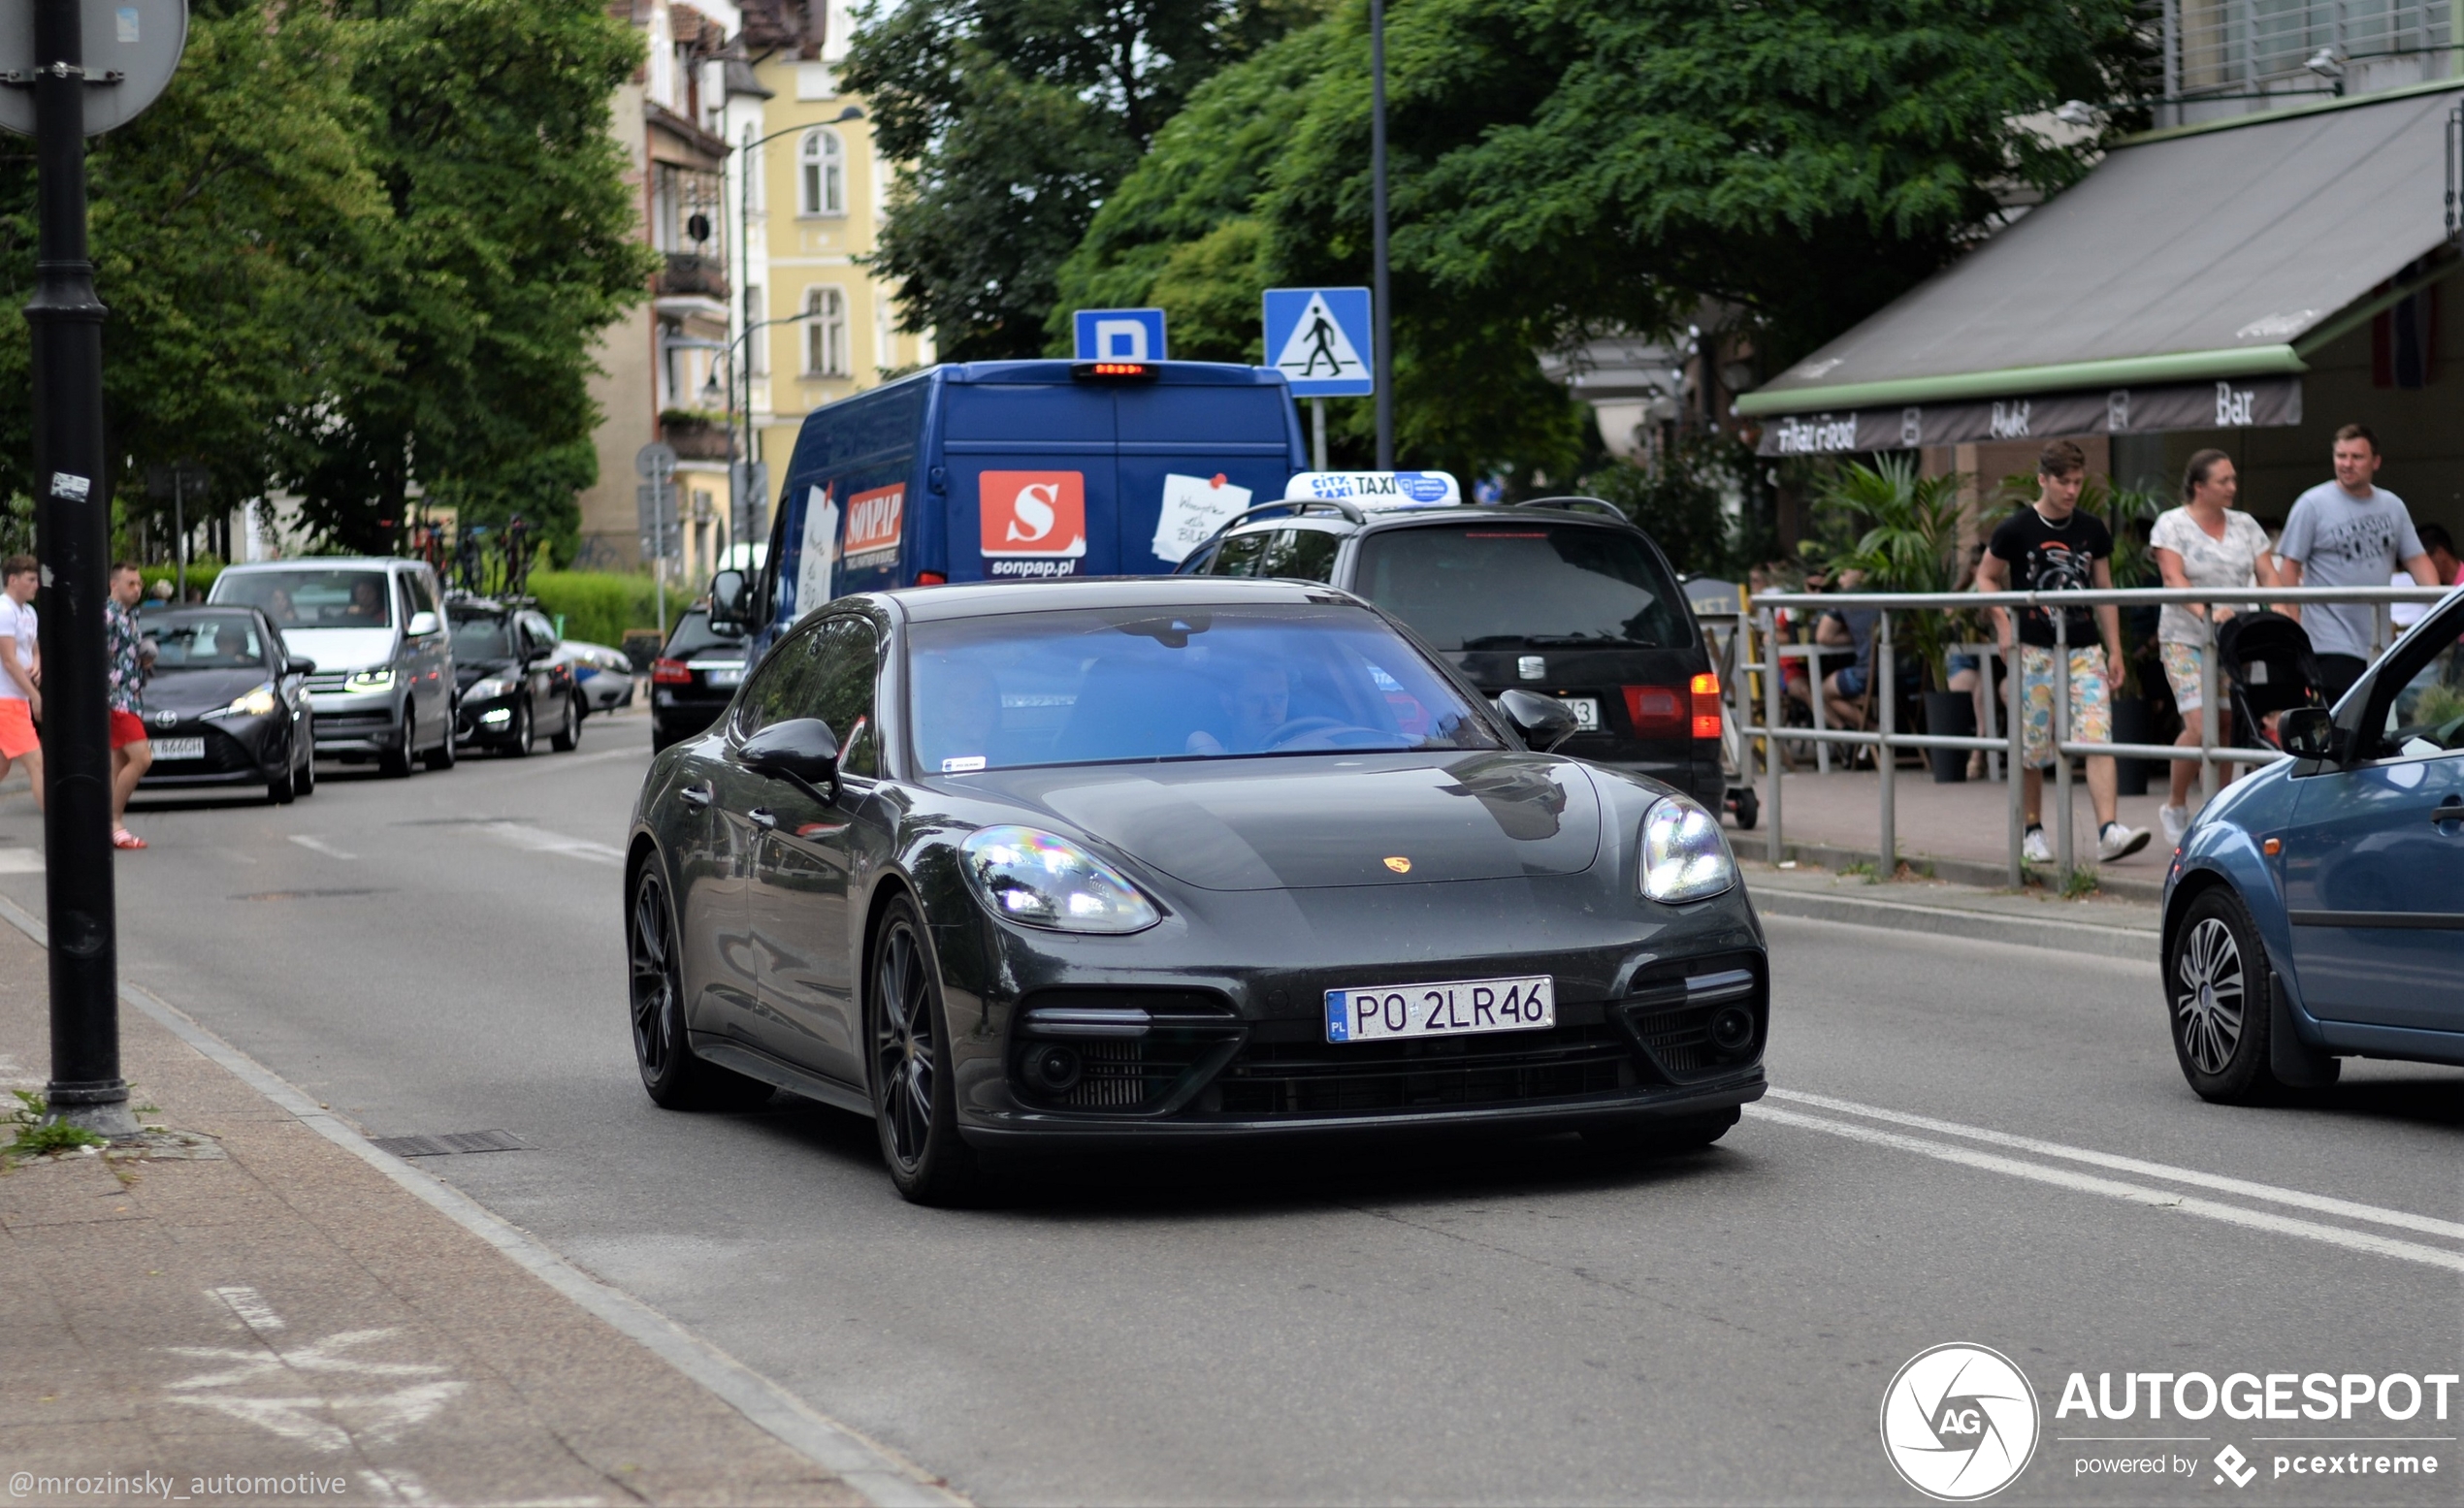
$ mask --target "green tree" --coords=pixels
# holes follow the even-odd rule
[[[2058,191],[2087,167],[2089,147],[2056,145],[2024,121],[2066,98],[2114,99],[2140,44],[2130,0],[2079,0],[2058,8],[2024,0],[1410,0],[1388,14],[1388,59],[1399,444],[1417,463],[1565,474],[1580,461],[1582,431],[1563,394],[1540,377],[1532,354],[1614,330],[1666,335],[1698,320],[1706,300],[1739,310],[1773,368],[1841,330],[1939,267],[1992,223],[2000,185]],[[1194,307],[1231,307],[1268,283],[1365,282],[1371,248],[1366,6],[1353,0],[1318,27],[1215,79],[1109,200],[1070,266],[1066,288],[1127,297],[1183,273],[1176,297]],[[1245,220],[1248,258],[1208,257],[1195,248]],[[1271,112],[1272,130],[1236,132],[1244,105]],[[1224,285],[1200,292],[1184,275],[1212,270]]]
[[[370,309],[390,215],[362,151],[369,112],[350,88],[360,40],[321,5],[195,0],[183,63],[164,96],[135,121],[89,144],[90,236],[99,294],[111,312],[104,327],[107,429],[123,517],[156,507],[143,493],[143,467],[178,459],[203,465],[215,506],[261,494],[303,463],[294,421],[366,370],[390,361],[390,344]],[[28,328],[15,312],[32,293],[37,234],[32,142],[13,137],[0,160],[0,293],[12,311],[0,320],[0,387],[23,394],[31,381]],[[30,496],[31,413],[23,402],[0,405],[0,492]]]
[[[941,352],[957,361],[1041,354],[1059,265],[1079,243],[1098,207],[1202,80],[1313,14],[1309,0],[911,0],[864,9],[845,72],[845,85],[867,98],[878,150],[903,165],[873,264],[895,281],[903,329],[934,329]]]
[[[597,479],[586,442],[599,417],[587,391],[593,338],[644,294],[651,256],[634,238],[637,210],[625,179],[625,154],[609,133],[609,97],[640,62],[639,37],[596,0],[335,0],[334,9],[363,33],[352,80],[372,113],[368,156],[391,211],[390,241],[373,303],[392,359],[359,369],[327,404],[295,416],[293,434],[312,455],[295,478],[309,525],[344,547],[391,551],[406,519],[413,486],[435,496],[500,499],[548,474],[578,487]]]

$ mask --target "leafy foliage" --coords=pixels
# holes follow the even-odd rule
[[[1619,460],[1584,478],[1585,491],[1624,509],[1661,547],[1679,570],[1698,575],[1734,574],[1746,557],[1729,499],[1742,492],[1753,461],[1742,447],[1717,436],[1702,435],[1685,440],[1649,466]]]
[[[1567,476],[1580,461],[1583,426],[1532,355],[1610,331],[1680,331],[1716,299],[1743,312],[1769,367],[1828,337],[1940,267],[1996,212],[1995,185],[2059,189],[2089,161],[2014,122],[2068,97],[2113,98],[2135,43],[2130,0],[2083,0],[2057,8],[2020,0],[1410,0],[1387,17],[1399,444],[1415,463]],[[1105,205],[1060,278],[1060,302],[1159,302],[1212,343],[1187,350],[1226,354],[1233,326],[1212,310],[1253,309],[1265,285],[1366,281],[1372,246],[1366,4],[1353,0],[1326,21],[1209,80]],[[1355,433],[1368,424],[1365,402],[1346,418]]]
[[[1898,593],[1950,593],[1960,589],[1959,532],[1961,476],[1920,476],[1911,458],[1890,455],[1872,466],[1851,461],[1825,480],[1815,497],[1815,507],[1856,530],[1854,544],[1832,554],[1829,563],[1834,571],[1862,571],[1864,591]],[[1948,687],[1947,649],[1958,639],[1961,615],[1933,610],[1899,612],[1895,625],[1897,641],[1921,660],[1933,690]]]
[[[1204,78],[1313,14],[1304,0],[913,0],[864,10],[845,72],[846,86],[867,97],[878,148],[904,165],[874,264],[896,281],[904,329],[935,329],[941,352],[955,360],[1034,356],[1043,349],[1046,315],[1055,305],[1055,273],[1113,187]]]
[[[87,1129],[50,1118],[47,1102],[43,1095],[25,1090],[12,1090],[19,1106],[0,1127],[11,1132],[11,1140],[0,1147],[0,1152],[17,1156],[39,1156],[85,1147],[108,1146],[108,1139]]]

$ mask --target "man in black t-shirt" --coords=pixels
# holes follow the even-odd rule
[[[1983,592],[2111,589],[2112,535],[2102,521],[2076,508],[2086,476],[2085,455],[2074,442],[2055,439],[2040,455],[2039,497],[2031,506],[2017,511],[1995,528],[1976,574],[1975,589]],[[2052,862],[2056,854],[2040,823],[2044,772],[2055,760],[2053,720],[2056,634],[2052,608],[1989,609],[2022,689],[2024,804],[2026,825],[2023,855],[2031,862]],[[2069,717],[2067,742],[2111,743],[2111,697],[2123,665],[2117,607],[2061,608],[2068,655]],[[2119,822],[2117,769],[2111,756],[2091,756],[2086,760],[2088,782],[2098,821],[2097,856],[2101,862],[2126,857],[2148,845],[2149,834]]]

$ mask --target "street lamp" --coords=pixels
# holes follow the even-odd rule
[[[816,128],[809,122],[787,127],[742,144],[736,148],[738,159],[739,255],[743,263],[737,294],[742,311],[740,321],[744,331],[731,345],[742,342],[757,329],[801,319],[801,315],[757,322],[752,301],[750,221],[751,151],[768,142]],[[755,504],[750,495],[754,445],[750,362],[729,354],[729,426],[731,436],[735,427],[734,392],[740,374],[743,392],[744,439],[734,464],[743,482],[733,499],[737,539],[749,539]],[[867,118],[861,106],[849,105],[826,124],[840,124]]]

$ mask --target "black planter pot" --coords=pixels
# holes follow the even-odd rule
[[[2116,697],[2113,702],[2113,735],[2116,742],[2125,744],[2149,744],[2155,742],[2155,707],[2148,697]],[[2127,757],[2116,757],[2117,786],[2121,795],[2142,796],[2148,792],[2154,761]]]
[[[1963,690],[1929,690],[1923,693],[1927,731],[1937,736],[1974,736],[1976,729],[1975,709],[1971,692]],[[1934,783],[1965,783],[1969,752],[1954,749],[1928,749],[1927,754]]]

